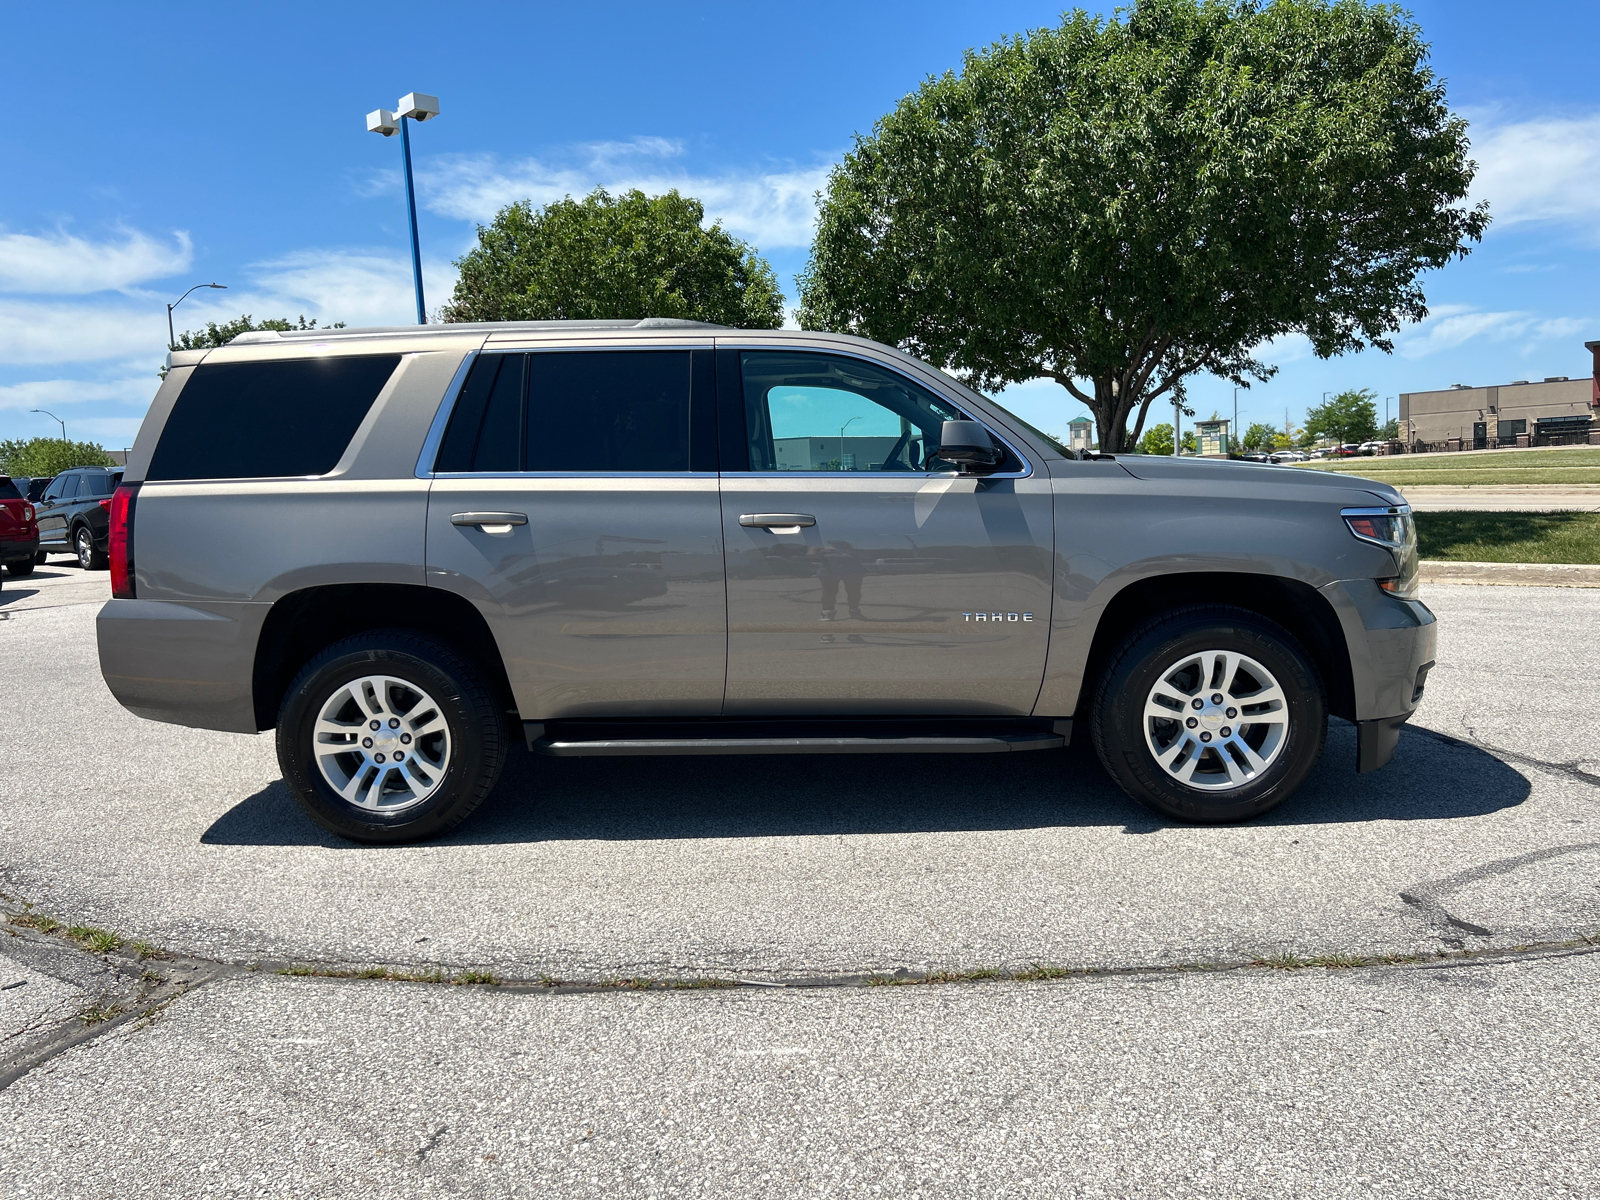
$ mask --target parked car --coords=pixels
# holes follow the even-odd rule
[[[1380,440],[1372,440],[1361,443],[1358,447],[1358,454],[1366,456],[1375,455],[1386,446],[1386,443]]]
[[[10,477],[0,475],[0,562],[12,575],[25,576],[31,574],[34,569],[38,543],[38,534],[34,506],[27,501],[23,492]]]
[[[123,475],[121,467],[81,467],[62,472],[52,479],[36,505],[39,535],[38,561],[42,563],[49,554],[73,554],[85,571],[106,569],[110,499]]]
[[[38,502],[52,478],[51,476],[37,477],[11,476],[11,481],[23,498],[34,504]]]
[[[109,509],[112,598],[97,616],[101,672],[122,705],[148,718],[246,734],[273,728],[285,782],[313,820],[347,838],[381,844],[437,835],[461,823],[491,790],[515,733],[537,754],[560,756],[1042,752],[1086,733],[1110,776],[1133,798],[1170,817],[1205,823],[1253,818],[1286,800],[1319,762],[1329,712],[1355,722],[1357,770],[1383,767],[1420,698],[1435,654],[1435,618],[1416,597],[1417,551],[1411,512],[1389,484],[1224,460],[1074,453],[941,371],[888,347],[853,337],[651,320],[440,325],[405,329],[245,333],[220,349],[174,352]],[[838,432],[839,411],[863,415],[849,439]]]

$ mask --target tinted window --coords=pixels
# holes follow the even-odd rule
[[[524,387],[523,381],[525,354],[479,356],[462,388],[435,463],[436,472],[513,472],[520,469],[521,425]]]
[[[23,498],[22,494],[9,478],[0,478],[0,500],[18,500]]]
[[[56,484],[56,498],[64,502],[76,497],[80,488],[80,477],[74,473],[58,477]]]
[[[110,474],[103,470],[92,470],[81,473],[78,493],[79,498],[95,496],[107,496],[111,494],[114,488],[110,481]]]
[[[962,418],[953,405],[892,371],[858,359],[811,353],[755,351],[740,354],[752,471],[879,471],[924,472],[953,469],[935,457],[944,421]]]
[[[530,355],[526,470],[630,473],[689,471],[690,351],[541,352]]]
[[[336,465],[367,412],[400,361],[396,355],[203,365],[196,368],[177,399],[154,453],[146,478],[160,480],[324,475]]]

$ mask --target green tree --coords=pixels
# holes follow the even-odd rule
[[[1172,424],[1158,424],[1145,431],[1137,443],[1137,453],[1143,454],[1171,456],[1173,452],[1174,430]]]
[[[829,178],[810,260],[801,281],[803,327],[855,332],[899,345],[986,388],[1049,376],[1092,410],[1107,452],[1139,439],[1150,405],[1200,371],[1244,385],[1275,373],[1251,352],[1274,337],[1301,332],[1323,358],[1372,345],[1391,350],[1391,333],[1428,313],[1417,276],[1465,254],[1488,226],[1487,208],[1461,206],[1473,175],[1465,121],[1451,114],[1417,26],[1396,6],[1352,0],[1138,0],[1108,20],[1077,10],[1061,22],[967,54],[962,71],[931,78],[860,138]]]
[[[208,322],[203,330],[184,332],[178,335],[175,350],[188,350],[221,347],[242,333],[260,330],[276,330],[280,331],[317,329],[317,319],[307,320],[303,314],[293,321],[287,318],[269,318],[256,322],[249,313],[224,323]],[[336,322],[326,327],[332,329],[345,328],[345,322]]]
[[[1375,402],[1376,393],[1365,389],[1343,391],[1331,397],[1325,402],[1308,409],[1305,424],[1305,435],[1310,439],[1325,437],[1337,443],[1358,443],[1373,439],[1379,431]]]
[[[1379,429],[1378,438],[1384,441],[1395,441],[1399,439],[1399,426],[1397,418],[1391,418]]]
[[[76,466],[110,466],[115,464],[100,444],[89,442],[70,442],[57,438],[38,437],[33,439],[0,441],[0,474],[29,478],[51,476]]]
[[[750,247],[715,224],[705,229],[702,202],[673,191],[652,198],[635,189],[615,198],[599,188],[580,202],[567,198],[535,210],[527,200],[502,209],[489,226],[478,227],[478,244],[455,263],[460,273],[451,302],[442,310],[445,321],[492,321],[555,319],[680,318],[748,328],[776,328],[783,323],[784,299],[771,266]]]
[[[1196,437],[1193,431],[1184,431],[1181,438],[1181,449],[1183,453],[1192,455],[1197,453],[1197,442]]]
[[[1255,422],[1250,424],[1243,436],[1242,443],[1243,448],[1250,451],[1256,451],[1271,448],[1279,432],[1274,426],[1259,422]]]

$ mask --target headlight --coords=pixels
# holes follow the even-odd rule
[[[1395,576],[1378,580],[1379,586],[1392,595],[1403,598],[1413,598],[1418,592],[1418,555],[1415,522],[1409,505],[1370,508],[1349,508],[1341,510],[1341,514],[1352,534],[1360,540],[1383,546],[1395,556],[1397,571]]]

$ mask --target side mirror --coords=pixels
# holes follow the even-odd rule
[[[943,422],[939,447],[936,452],[937,457],[957,465],[965,472],[975,474],[990,474],[1003,459],[1003,451],[994,444],[987,430],[980,422],[956,420]]]

